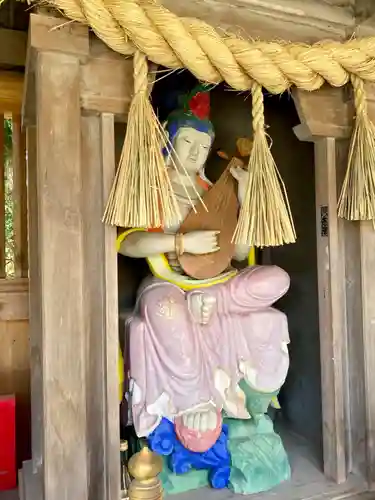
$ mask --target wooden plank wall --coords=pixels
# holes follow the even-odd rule
[[[18,466],[31,457],[31,418],[30,383],[29,315],[27,217],[26,156],[25,135],[21,128],[21,107],[22,81],[9,72],[0,72],[0,233],[0,395],[9,394],[16,394],[16,420],[17,458]],[[5,145],[4,118],[12,119],[13,137],[12,157],[10,165],[13,175],[13,198],[14,266],[11,277],[7,271],[5,249],[6,245],[5,218]],[[12,85],[16,80],[18,85]]]
[[[28,307],[28,285],[27,280],[16,280],[7,282],[3,279],[0,283],[0,303],[5,306],[0,309],[0,395],[9,394],[16,394],[16,428],[17,450],[17,465],[21,467],[22,461],[31,457],[31,415],[30,392],[30,368]]]

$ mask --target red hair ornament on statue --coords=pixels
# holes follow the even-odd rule
[[[189,100],[188,105],[191,113],[201,120],[208,119],[210,112],[210,97],[208,92],[198,92]]]

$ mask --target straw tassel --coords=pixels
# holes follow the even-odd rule
[[[146,57],[141,51],[136,51],[134,55],[134,95],[129,111],[126,134],[120,161],[102,221],[108,224],[122,227],[157,228],[177,221],[181,221],[181,217],[175,196],[171,186],[162,151],[166,147],[168,140],[164,131],[153,109],[149,99],[149,89],[148,66]]]
[[[351,74],[351,80],[354,91],[354,101],[356,112],[356,117],[350,146],[347,169],[340,196],[338,206],[338,213],[339,217],[351,220],[375,220],[375,127],[368,115],[368,110],[363,79]]]
[[[248,184],[245,197],[240,212],[237,226],[233,238],[235,243],[261,247],[278,246],[287,243],[293,243],[297,240],[285,187],[272,156],[265,131],[264,102],[262,87],[257,82],[253,82],[252,87],[253,146],[250,154],[248,172]]]

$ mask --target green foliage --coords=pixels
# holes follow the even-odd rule
[[[11,157],[12,151],[12,121],[9,119],[5,119],[4,122],[4,133],[5,137],[4,139],[5,153],[6,159]]]
[[[14,236],[13,213],[14,209],[13,196],[13,179],[12,156],[12,122],[10,119],[4,120],[4,166],[5,176],[4,180],[5,194],[5,243],[6,277],[14,277],[14,260],[15,256],[14,247]]]

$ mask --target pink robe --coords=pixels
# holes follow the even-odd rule
[[[130,374],[133,384],[132,414],[136,431],[139,436],[146,436],[156,428],[163,416],[172,419],[190,410],[211,402],[218,410],[225,409],[232,417],[243,418],[245,408],[240,408],[241,399],[235,398],[239,391],[238,383],[246,374],[244,363],[255,371],[250,384],[256,391],[271,392],[279,389],[285,380],[289,365],[289,358],[286,346],[289,342],[289,336],[286,315],[270,306],[287,292],[290,283],[288,274],[276,266],[255,266],[246,269],[227,282],[207,288],[185,292],[175,285],[153,278],[139,293],[135,315],[130,319]],[[208,325],[199,324],[190,313],[188,305],[189,294],[203,293],[215,296],[216,302]],[[230,382],[230,387],[225,391],[221,389],[218,380],[223,372]],[[239,405],[234,411],[232,401]]]

